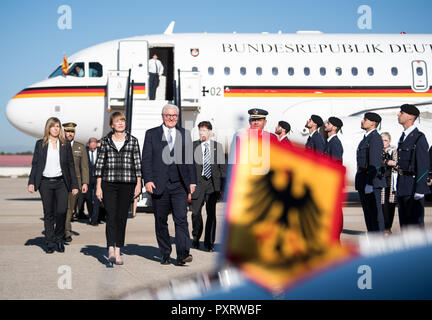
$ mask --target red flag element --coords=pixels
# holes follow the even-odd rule
[[[67,61],[65,54],[63,59],[62,66],[62,71],[64,75],[67,75],[69,71],[69,65]]]

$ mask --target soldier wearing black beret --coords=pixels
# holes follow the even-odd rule
[[[323,138],[322,136],[318,131],[319,128],[323,125],[323,121],[321,117],[317,115],[311,115],[310,119],[308,119],[305,125],[305,127],[309,129],[310,134],[308,138],[305,146],[310,149],[315,150],[319,152],[324,152],[325,147],[325,143]]]
[[[376,129],[381,121],[381,117],[377,114],[373,112],[367,112],[361,122],[361,128],[366,131],[364,137],[359,144],[357,150],[357,171],[355,179],[355,188],[359,193],[360,198],[364,214],[367,229],[369,232],[378,231],[383,232],[385,227],[384,222],[384,217],[381,204],[381,189],[386,186],[385,178],[381,173],[383,144],[382,139]]]
[[[414,123],[420,113],[416,106],[408,104],[403,104],[398,115],[398,122],[402,125],[404,130],[399,140],[398,149],[398,158],[397,162],[398,168],[397,191],[397,198],[399,211],[399,219],[401,228],[411,225],[424,227],[424,195],[430,193],[427,183],[427,177],[429,169],[429,156],[428,151],[429,147],[425,135],[417,129]]]
[[[275,133],[278,138],[280,143],[285,144],[289,144],[291,143],[288,138],[288,133],[290,132],[291,128],[291,127],[289,123],[285,121],[279,121],[278,124],[275,129]]]
[[[335,117],[329,117],[329,118],[324,127],[324,129],[328,134],[327,144],[324,150],[324,153],[329,155],[329,156],[338,160],[342,162],[343,153],[343,149],[342,144],[337,135],[337,134],[343,126],[343,122],[339,118]]]

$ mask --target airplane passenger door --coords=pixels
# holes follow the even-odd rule
[[[418,60],[412,62],[413,84],[413,89],[416,91],[424,91],[428,90],[427,71],[426,65],[425,61],[423,61]]]
[[[127,71],[131,68],[131,81],[134,80],[135,88],[139,94],[134,95],[134,99],[147,99],[148,95],[148,42],[143,40],[126,40],[119,42],[119,49],[118,70]]]

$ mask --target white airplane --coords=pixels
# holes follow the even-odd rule
[[[169,101],[181,105],[182,126],[192,129],[193,138],[198,138],[196,126],[200,121],[209,120],[213,123],[215,139],[224,144],[227,151],[235,131],[247,125],[247,110],[256,106],[269,111],[267,130],[273,132],[278,120],[285,120],[291,124],[292,130],[289,136],[292,141],[304,144],[309,133],[304,126],[311,114],[319,114],[324,120],[331,116],[340,117],[344,123],[340,137],[344,147],[344,164],[347,168],[347,178],[352,181],[356,168],[356,148],[364,133],[359,124],[366,111],[373,110],[381,115],[383,119],[380,131],[389,131],[396,145],[403,128],[397,122],[398,107],[404,103],[413,103],[419,106],[421,115],[418,127],[428,138],[432,136],[431,98],[432,34],[325,34],[316,31],[291,34],[206,34],[173,34],[174,21],[163,34],[140,36],[101,43],[78,52],[68,57],[70,73],[63,75],[60,64],[46,79],[20,91],[8,103],[6,113],[9,122],[19,130],[35,137],[41,137],[46,119],[56,115],[63,123],[72,121],[78,124],[76,140],[85,143],[91,137],[101,138],[109,131],[108,120],[112,110],[125,110],[128,101],[132,101],[132,110],[128,116],[131,121],[131,131],[139,140],[142,146],[145,130],[161,124],[161,107]],[[158,54],[165,70],[156,94],[156,100],[148,100],[148,60],[154,53]],[[76,76],[76,65],[85,70],[82,77]],[[128,85],[134,81],[133,91]]]

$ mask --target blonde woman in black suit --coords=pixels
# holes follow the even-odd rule
[[[74,194],[78,194],[78,185],[74,167],[73,155],[70,143],[65,140],[60,120],[54,117],[50,117],[47,121],[45,126],[44,137],[36,142],[32,163],[32,167],[28,183],[28,192],[33,193],[39,189],[43,205],[45,237],[47,246],[46,253],[53,253],[55,249],[59,252],[64,252],[65,221],[68,202],[68,193],[70,190]],[[56,203],[56,218],[54,214],[54,203]]]

